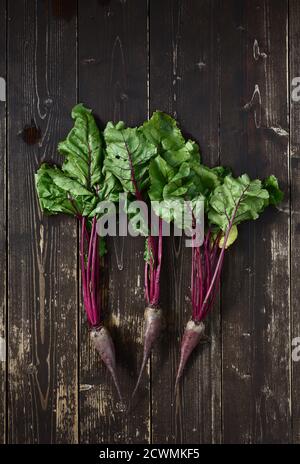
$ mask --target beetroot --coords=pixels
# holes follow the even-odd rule
[[[163,318],[161,309],[159,308],[160,286],[160,278],[162,259],[162,219],[159,217],[159,226],[158,237],[149,236],[146,242],[145,261],[145,298],[148,304],[145,310],[144,316],[145,320],[144,329],[144,343],[143,358],[137,382],[131,398],[134,397],[139,387],[143,372],[150,355],[153,346],[155,342],[159,337],[163,326]]]
[[[142,364],[141,366],[139,375],[132,397],[133,398],[137,391],[140,383],[145,366],[149,358],[152,347],[154,343],[160,335],[163,323],[162,311],[158,307],[148,306],[145,310],[144,316],[145,320],[144,331],[144,347]]]
[[[175,384],[175,394],[177,389],[179,381],[182,375],[183,371],[190,356],[192,352],[202,339],[206,339],[204,334],[205,326],[203,322],[197,322],[190,320],[187,324],[184,332],[182,341],[181,346],[180,360],[177,373]]]
[[[103,326],[93,328],[90,333],[91,339],[96,349],[100,355],[101,359],[109,371],[111,375],[120,399],[122,402],[122,397],[116,373],[116,367],[115,350],[113,342],[110,334],[107,328]]]

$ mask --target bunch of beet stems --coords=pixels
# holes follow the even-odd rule
[[[203,321],[206,317],[213,306],[220,282],[220,278],[223,265],[227,241],[235,219],[236,219],[239,206],[244,194],[248,187],[246,187],[235,205],[234,210],[230,218],[226,213],[228,224],[224,236],[222,247],[219,246],[222,232],[214,236],[210,227],[206,232],[202,246],[195,246],[195,236],[193,237],[192,250],[191,285],[192,318],[187,324],[183,336],[181,344],[180,359],[175,382],[175,395],[177,390],[178,384],[188,360],[195,347],[205,338],[204,333],[205,327]]]
[[[145,262],[145,298],[148,305],[154,306],[158,307],[160,292],[160,277],[162,258],[162,220],[163,219],[159,218],[159,226],[158,237],[150,235],[147,243],[150,260]]]
[[[91,338],[96,349],[111,375],[120,399],[122,398],[116,373],[116,361],[114,345],[110,334],[107,328],[103,325],[100,288],[100,277],[99,242],[100,238],[97,233],[97,220],[94,216],[92,223],[91,231],[89,231],[85,217],[80,217],[81,225],[81,242],[80,247],[81,269],[82,280],[83,300],[89,325],[91,329]]]
[[[162,328],[162,312],[159,306],[160,280],[160,275],[162,256],[162,222],[159,217],[159,234],[158,239],[149,232],[148,241],[148,250],[150,257],[150,262],[145,264],[145,297],[147,305],[144,314],[144,339],[143,358],[137,382],[132,395],[132,399],[134,397],[138,389],[142,376],[145,367],[151,352],[152,347],[159,336]],[[135,174],[130,151],[124,139],[125,146],[128,154],[130,168],[131,180],[137,200],[144,203],[144,199],[142,193],[139,189]],[[148,217],[147,208],[145,208],[144,214],[146,219]]]
[[[134,397],[139,387],[143,372],[150,355],[153,345],[159,336],[162,328],[162,312],[159,306],[160,286],[160,279],[162,259],[162,219],[159,217],[158,236],[149,235],[147,241],[148,252],[149,260],[145,260],[145,272],[144,276],[145,294],[145,298],[147,305],[145,311],[144,345],[142,362],[137,382],[131,398]]]

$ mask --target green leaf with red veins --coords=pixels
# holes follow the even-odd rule
[[[68,176],[76,180],[88,189],[97,189],[102,179],[103,148],[99,130],[91,111],[81,104],[77,104],[72,111],[72,117],[74,120],[74,126],[69,133],[66,139],[59,143],[58,150],[65,156],[65,160],[63,164],[62,169]]]
[[[235,179],[231,175],[225,176],[223,185],[216,187],[211,196],[209,202],[209,207],[208,218],[211,223],[219,226],[222,231],[226,231],[230,222],[236,225],[247,220],[255,220],[268,204],[269,196],[268,190],[264,189],[260,180],[250,180],[249,176],[245,174]]]
[[[263,186],[269,193],[269,204],[277,206],[276,205],[279,203],[283,200],[284,195],[280,188],[279,187],[277,178],[273,175],[271,175],[263,181]]]
[[[104,131],[104,137],[106,145],[106,154],[104,162],[105,171],[110,172],[119,180],[125,192],[134,194],[138,199],[142,199],[142,192],[149,186],[149,164],[152,158],[156,155],[157,150],[154,144],[147,140],[140,128],[126,128],[123,122],[115,124],[109,122]]]

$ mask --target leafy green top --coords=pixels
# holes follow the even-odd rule
[[[104,138],[106,145],[106,154],[104,162],[105,171],[109,172],[119,180],[125,192],[133,194],[140,200],[142,192],[148,187],[149,181],[149,162],[156,154],[156,148],[154,144],[147,140],[140,128],[126,128],[123,122],[115,124],[109,122],[104,131]]]
[[[59,151],[65,158],[61,168],[43,163],[35,175],[36,186],[41,208],[47,214],[56,214],[60,212],[78,216],[87,216],[96,214],[95,209],[99,199],[109,198],[119,189],[119,185],[112,175],[102,173],[104,153],[103,145],[99,130],[91,111],[79,103],[72,109],[72,117],[74,121],[74,125],[67,137],[64,141],[60,142],[58,147]]]
[[[72,117],[74,120],[74,126],[65,140],[59,143],[58,148],[59,152],[65,156],[65,160],[62,169],[66,175],[76,180],[89,189],[95,188],[100,184],[102,176],[101,172],[103,160],[103,153],[102,142],[98,128],[90,109],[85,108],[82,104],[77,104],[72,111]]]
[[[123,191],[139,199],[149,199],[153,201],[165,201],[165,207],[154,207],[156,213],[169,222],[173,221],[180,226],[184,208],[191,208],[195,215],[197,200],[204,201],[207,224],[212,227],[215,233],[221,231],[223,235],[230,223],[233,230],[230,237],[230,244],[237,237],[236,226],[246,220],[257,219],[259,215],[269,204],[276,205],[283,199],[276,177],[272,175],[263,181],[250,179],[247,174],[234,178],[230,170],[221,166],[210,168],[200,163],[199,145],[190,140],[185,140],[175,120],[162,112],[157,111],[139,128],[127,128],[122,121],[115,124],[111,122],[107,124],[102,137],[90,110],[79,104],[73,108],[72,115],[74,126],[64,141],[59,144],[59,151],[65,158],[61,169],[56,166],[42,165],[36,174],[36,185],[42,210],[48,214],[64,213],[73,215],[94,217],[97,213],[99,201],[106,199],[117,201],[119,193]],[[172,210],[170,206],[174,200],[183,206]],[[185,200],[191,201],[187,207]]]
[[[235,179],[231,175],[225,176],[223,184],[214,189],[210,197],[209,206],[208,218],[211,223],[219,226],[224,232],[227,228],[230,220],[235,212],[233,224],[237,225],[241,222],[246,220],[257,219],[260,213],[269,203],[269,194],[267,190],[263,188],[260,180],[252,180],[245,174]]]
[[[215,235],[219,230],[223,235],[230,223],[232,230],[227,246],[234,241],[237,236],[237,225],[246,220],[257,219],[260,213],[270,204],[275,205],[282,200],[283,194],[279,188],[276,176],[270,176],[264,181],[252,180],[245,174],[235,179],[230,170],[221,166],[210,168],[200,163],[200,158],[198,146],[189,140],[185,141],[176,123],[171,117],[160,112],[156,112],[143,126],[143,130],[147,138],[156,144],[158,155],[151,161],[149,169],[150,177],[149,196],[151,200],[164,201],[165,207],[154,206],[155,211],[166,221],[172,220],[179,226],[186,227],[186,223],[182,219],[185,207],[185,201],[191,201],[191,210],[195,213],[194,206],[199,199],[203,199],[206,214],[207,224],[213,228]],[[177,208],[170,211],[170,206],[175,199],[177,203]],[[234,214],[233,221],[229,222]]]

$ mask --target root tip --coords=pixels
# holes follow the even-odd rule
[[[147,353],[144,357],[142,363],[139,374],[138,379],[131,397],[131,401],[133,399],[137,392],[138,388],[139,388],[142,377],[143,372],[145,368],[146,364],[148,360],[149,354]]]

